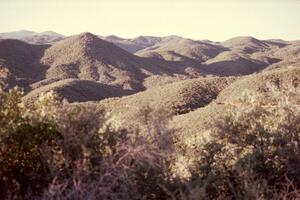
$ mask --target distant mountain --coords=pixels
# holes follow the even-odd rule
[[[62,35],[52,31],[49,31],[38,33],[30,31],[22,30],[23,31],[10,32],[4,33],[0,33],[0,38],[3,39],[15,39],[23,41],[28,43],[35,44],[47,44],[55,42],[61,40],[65,38],[66,37]]]
[[[23,38],[31,36],[37,33],[34,32],[25,30],[19,30],[21,31],[11,32],[0,33],[0,37],[3,39],[16,39],[21,40]]]
[[[136,38],[130,39],[125,39],[113,35],[105,37],[100,37],[105,40],[113,43],[117,46],[131,53],[134,53],[138,51],[151,46],[161,41],[161,38],[159,37],[145,36],[140,36]]]
[[[135,53],[136,55],[144,57],[150,57],[159,58],[171,61],[183,61],[193,59],[191,60],[203,61],[207,60],[213,57],[226,50],[225,48],[219,45],[215,45],[210,43],[201,41],[197,41],[176,36],[169,36],[163,38],[158,42],[154,44],[147,48],[145,48]]]
[[[37,33],[27,37],[23,38],[22,40],[32,44],[47,44],[59,41],[65,38],[66,37],[62,35],[55,32],[50,31],[46,31],[48,32]]]

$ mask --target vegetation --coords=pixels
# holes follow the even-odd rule
[[[245,92],[243,97],[230,106],[228,113],[212,124],[208,140],[189,148],[192,153],[186,154],[186,147],[181,145],[176,132],[168,124],[173,114],[165,110],[145,106],[140,109],[130,128],[114,130],[111,126],[103,108],[86,105],[69,104],[60,100],[54,92],[42,94],[31,107],[22,103],[23,92],[16,87],[8,91],[1,82],[0,104],[0,199],[163,199],[300,199],[300,91],[294,87],[270,89],[270,93],[263,94]],[[190,176],[185,176],[173,172],[180,155],[194,162],[186,168]]]
[[[270,95],[264,95],[247,91],[245,92],[243,97],[231,105],[230,111],[225,117],[214,123],[215,129],[212,129],[209,141],[201,145],[201,148],[194,149],[194,155],[197,155],[192,172],[192,186],[198,190],[203,191],[203,197],[211,199],[299,199],[300,173],[299,169],[300,163],[300,97],[300,90],[293,87],[279,88],[269,87]]]
[[[170,133],[165,122],[162,126],[160,123],[168,120],[161,111],[152,110],[148,107],[141,110],[141,121],[139,126],[133,126],[131,132],[125,130],[113,131],[108,123],[104,111],[100,108],[78,106],[61,103],[53,92],[42,94],[32,107],[25,106],[21,101],[22,93],[17,87],[6,92],[1,90],[0,135],[0,181],[1,199],[89,199],[166,199],[166,194],[160,184],[166,185],[170,177],[168,170],[171,159],[171,151],[172,139],[159,139]],[[153,119],[153,116],[163,117],[160,119]],[[151,114],[155,112],[161,115]]]

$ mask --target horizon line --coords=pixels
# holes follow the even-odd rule
[[[97,36],[105,37],[114,36],[125,40],[134,39],[140,37],[160,37],[158,38],[169,37],[173,36],[180,37],[185,39],[189,39],[193,40],[198,41],[208,40],[214,42],[223,42],[234,38],[241,37],[251,37],[260,40],[278,40],[289,41],[291,42],[300,40],[300,38],[296,39],[276,38],[278,37],[270,38],[265,38],[263,39],[259,37],[252,35],[235,35],[228,38],[224,40],[214,40],[207,38],[203,38],[201,39],[193,37],[184,36],[179,34],[159,35],[152,35],[142,34],[134,36],[129,37],[127,36],[117,35],[115,34],[103,35],[89,31],[83,31],[78,33],[66,34],[51,30],[38,31],[34,30],[24,29],[20,29],[18,30],[7,31],[3,32],[1,30],[0,34],[4,34],[20,32],[26,32],[41,33],[52,32],[61,35],[65,37],[69,37],[85,33],[90,33]]]

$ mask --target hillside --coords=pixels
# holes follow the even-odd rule
[[[204,107],[214,100],[222,90],[232,83],[236,79],[231,77],[232,78],[203,78],[184,80],[158,87],[151,88],[143,92],[120,98],[110,98],[99,102],[99,105],[103,106],[114,117],[114,121],[118,124],[120,123],[124,126],[129,126],[139,108],[148,106],[158,108],[162,108],[167,110],[171,113],[175,115],[187,113],[200,107]]]
[[[210,123],[214,121],[225,113],[226,109],[230,108],[229,104],[235,104],[237,99],[242,96],[242,95],[245,90],[254,91],[260,93],[269,94],[267,93],[271,91],[268,88],[268,84],[277,86],[278,87],[283,87],[289,84],[299,87],[300,85],[300,68],[289,68],[281,70],[275,70],[258,74],[251,75],[241,78],[237,80],[221,91],[215,101],[203,108],[199,108],[194,111],[188,113],[183,115],[175,116],[173,121],[172,126],[176,127],[181,133],[185,134],[187,138],[189,137],[195,137],[203,132],[208,129],[211,124]]]
[[[45,75],[46,67],[41,65],[38,60],[43,56],[43,53],[48,46],[46,45],[33,45],[17,40],[12,40],[0,40],[0,59],[5,60],[5,65],[9,70],[11,74],[17,81],[12,85],[19,85],[26,88],[29,84],[43,79]]]
[[[56,92],[59,96],[64,98],[69,102],[74,102],[99,101],[105,98],[112,97],[116,97],[131,94],[125,91],[121,88],[107,85],[103,84],[93,81],[86,80],[70,79],[64,79],[38,88],[28,93],[23,99],[27,102],[33,102],[37,97],[43,93],[48,93],[46,92],[52,91]]]

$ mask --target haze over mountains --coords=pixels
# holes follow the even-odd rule
[[[261,40],[251,37],[235,37],[222,42],[214,42],[206,40],[193,40],[177,36],[159,37],[145,36],[129,39],[124,39],[113,35],[105,37],[87,33],[67,37],[50,31],[41,33],[37,33],[29,31],[20,31],[0,34],[0,65],[7,67],[10,73],[8,79],[9,88],[17,85],[24,88],[27,95],[23,100],[32,102],[40,93],[53,90],[70,102],[82,102],[93,101],[93,104],[101,105],[114,114],[118,121],[124,121],[124,116],[132,116],[137,107],[150,104],[167,108],[175,115],[174,126],[193,132],[192,130],[203,125],[216,113],[222,112],[222,102],[227,101],[241,94],[244,88],[261,90],[262,86],[270,81],[279,85],[283,84],[289,81],[296,85],[299,85],[300,61],[300,41],[268,40]],[[190,122],[196,125],[193,127],[189,127]]]
[[[0,33],[0,39],[15,39],[24,41],[29,43],[36,44],[45,44],[55,42],[63,39],[66,37],[62,35],[52,31],[47,31],[39,33],[31,31],[24,30],[20,30],[22,31],[12,32]]]

